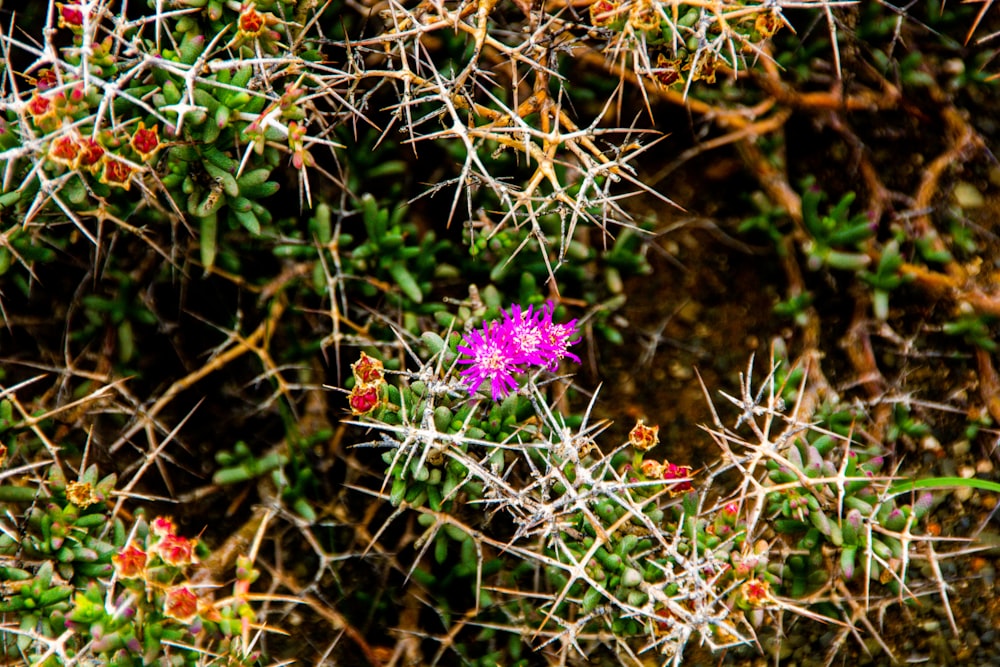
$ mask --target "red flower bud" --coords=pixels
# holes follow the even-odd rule
[[[131,140],[131,146],[144,162],[148,160],[156,153],[160,147],[158,135],[158,126],[155,125],[151,128],[147,129],[142,121],[140,122],[138,128],[134,133]]]
[[[77,4],[71,4],[55,3],[58,10],[58,28],[64,28],[69,27],[71,29],[82,26],[84,22],[84,16],[81,6]]]
[[[349,404],[353,415],[363,415],[368,413],[375,409],[379,402],[379,391],[377,385],[356,385],[349,396]]]
[[[246,37],[258,37],[265,26],[265,19],[254,8],[253,4],[242,6],[239,21],[238,29],[241,36]]]
[[[351,365],[351,368],[357,384],[365,385],[380,382],[384,379],[383,364],[380,360],[371,357],[362,351],[358,361]]]
[[[53,161],[73,169],[78,166],[83,147],[80,141],[80,137],[73,132],[59,135],[49,144],[48,157]]]
[[[112,556],[112,561],[120,579],[138,579],[144,577],[144,571],[147,561],[147,553],[133,544],[130,544],[119,553]]]
[[[198,606],[198,598],[188,587],[180,586],[169,590],[164,602],[164,613],[169,616],[183,623],[188,623],[192,621],[197,614]]]
[[[119,160],[104,156],[103,162],[104,168],[99,182],[120,187],[126,190],[130,190],[133,168]]]

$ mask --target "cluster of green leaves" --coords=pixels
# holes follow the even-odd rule
[[[897,506],[894,499],[879,495],[888,482],[876,483],[884,463],[883,457],[871,451],[854,447],[842,449],[843,442],[828,435],[813,434],[808,438],[799,438],[785,453],[787,465],[773,459],[767,463],[769,485],[780,489],[767,492],[768,512],[774,516],[773,525],[779,533],[794,538],[795,548],[800,552],[788,557],[782,572],[783,589],[794,598],[802,598],[829,584],[831,577],[841,577],[845,581],[853,580],[860,557],[866,577],[886,584],[895,594],[909,574],[902,570],[907,550],[904,540],[910,540],[910,530],[931,508],[932,495],[926,492],[912,505]],[[824,565],[829,551],[839,554],[839,571],[830,573]]]
[[[84,587],[96,578],[105,577],[111,574],[111,557],[124,542],[126,528],[120,519],[112,521],[106,506],[116,482],[114,474],[98,479],[97,467],[91,465],[77,481],[68,483],[59,465],[50,465],[45,484],[19,486],[9,485],[0,486],[0,501],[25,508],[15,532],[0,535],[0,554],[6,563],[2,569],[2,580],[16,583],[16,590],[0,607],[4,613],[21,612],[20,629],[27,631],[42,623],[52,632],[52,612],[65,608],[74,590]],[[17,642],[23,649],[28,637],[24,637]],[[16,563],[34,563],[20,567]]]
[[[793,239],[810,271],[852,275],[870,291],[873,316],[881,322],[890,316],[889,298],[891,293],[911,281],[914,275],[903,270],[908,261],[929,267],[953,260],[954,255],[942,244],[938,236],[912,238],[900,225],[890,225],[890,237],[880,241],[877,226],[864,212],[850,212],[856,197],[853,192],[846,193],[833,205],[823,208],[822,204],[828,195],[815,185],[815,180],[811,176],[802,182],[802,233],[796,233],[790,219],[784,211],[765,201],[757,200],[758,213],[745,219],[739,226],[740,232],[762,232],[775,244],[780,253],[788,252],[787,240]],[[992,317],[987,313],[964,312],[957,319],[943,323],[942,328],[948,335],[959,336],[982,349],[993,350]],[[813,305],[814,295],[811,291],[800,291],[774,305],[775,314],[793,319],[800,325],[805,324],[805,310]]]
[[[33,75],[19,80],[12,71],[5,76],[4,91],[9,101],[0,120],[0,165],[5,170],[0,205],[6,219],[23,219],[26,232],[7,229],[1,253],[7,266],[13,258],[26,265],[36,258],[20,246],[39,245],[38,230],[26,224],[65,215],[96,245],[100,232],[93,229],[92,219],[111,219],[135,232],[149,222],[191,220],[199,230],[201,261],[208,268],[215,262],[220,225],[257,234],[273,223],[270,210],[261,203],[280,188],[271,175],[287,153],[302,178],[315,161],[307,145],[315,141],[304,133],[306,90],[316,82],[305,73],[320,56],[313,41],[304,40],[290,14],[295,4],[270,1],[235,6],[214,2],[183,3],[188,11],[167,13],[151,21],[128,22],[102,5],[88,8],[72,3],[58,6],[58,30],[69,38]],[[11,39],[7,47],[42,57],[37,47]],[[162,229],[152,228],[150,238],[160,236]],[[24,232],[33,243],[17,240]]]
[[[188,582],[186,573],[197,557],[209,555],[202,545],[174,534],[171,521],[160,517],[154,523],[171,526],[171,530],[152,531],[141,515],[128,526],[120,517],[112,518],[115,474],[99,478],[97,466],[89,466],[74,483],[66,480],[60,464],[50,462],[46,479],[30,486],[0,485],[0,499],[10,507],[25,506],[20,515],[8,514],[18,520],[17,527],[0,535],[0,578],[6,590],[0,613],[17,622],[2,634],[0,654],[10,660],[23,660],[42,665],[59,665],[87,659],[100,660],[102,664],[126,666],[148,664],[162,659],[185,665],[203,664],[206,653],[226,654],[237,664],[257,664],[259,655],[249,649],[245,623],[257,616],[248,599],[249,586],[258,575],[243,555],[232,599],[216,607],[199,598]]]

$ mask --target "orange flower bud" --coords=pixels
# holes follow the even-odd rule
[[[777,13],[772,10],[760,13],[756,18],[754,27],[756,32],[760,34],[761,39],[769,39],[782,27],[783,23]]]
[[[647,451],[658,444],[658,426],[646,427],[643,419],[639,419],[634,427],[629,434],[629,442],[637,451]]]
[[[147,553],[133,544],[130,544],[119,553],[112,556],[113,565],[120,579],[139,579],[144,577],[144,571],[148,558]]]
[[[93,173],[98,169],[105,151],[97,141],[90,137],[86,137],[81,139],[79,143],[80,147],[80,152],[78,160],[78,165],[89,170]]]
[[[198,597],[188,588],[184,586],[179,586],[168,591],[164,603],[164,613],[169,616],[183,623],[189,623],[194,619],[197,614],[198,608]]]
[[[124,162],[105,155],[103,159],[104,168],[99,182],[120,187],[126,190],[130,190],[133,168]]]
[[[590,6],[589,10],[591,22],[595,27],[607,27],[614,23],[618,18],[619,1],[615,0],[598,0]]]
[[[53,130],[57,128],[58,124],[56,120],[58,115],[57,113],[56,102],[61,96],[57,94],[51,98],[35,93],[26,104],[25,108],[30,115],[33,123],[36,127],[48,130]]]
[[[79,160],[82,153],[82,147],[79,136],[74,132],[68,132],[53,139],[49,145],[48,152],[48,158],[55,162],[66,166],[71,169],[75,169],[79,163]]]
[[[254,7],[253,3],[242,5],[238,25],[238,31],[240,36],[244,38],[255,38],[259,36],[265,27],[265,19]]]

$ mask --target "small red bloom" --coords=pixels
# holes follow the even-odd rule
[[[158,516],[151,522],[150,527],[154,535],[161,537],[174,534],[176,530],[176,526],[171,517]]]
[[[383,368],[383,363],[379,360],[371,357],[362,351],[358,361],[351,365],[352,370],[357,384],[366,385],[383,381],[384,377]]]
[[[173,534],[169,534],[162,537],[160,541],[154,546],[157,553],[163,561],[173,566],[182,567],[194,562],[196,558],[194,551],[196,540],[190,540]]]
[[[159,150],[160,146],[158,135],[158,126],[155,125],[151,128],[146,128],[143,122],[140,122],[138,128],[134,133],[131,140],[131,146],[139,155],[143,161],[147,161]]]
[[[375,409],[379,402],[379,390],[377,385],[356,385],[349,396],[349,404],[353,415],[363,415],[368,413]]]
[[[183,623],[188,623],[192,621],[197,614],[198,606],[198,597],[188,588],[183,586],[179,586],[168,591],[164,604],[164,613],[169,616]]]
[[[131,176],[133,171],[132,167],[121,161],[105,156],[103,161],[104,167],[100,181],[106,184],[115,185],[129,191],[131,184]]]
[[[126,548],[119,553],[112,556],[112,560],[116,571],[119,577],[123,579],[135,579],[142,578],[147,561],[147,553],[133,544],[129,544]]]
[[[54,111],[52,102],[49,98],[35,94],[29,101],[26,106],[29,113],[34,117],[36,121],[40,118]]]
[[[246,37],[256,37],[260,35],[265,25],[265,20],[263,16],[256,11],[253,4],[246,4],[241,7],[241,13],[239,19],[239,25],[238,29],[241,36]]]
[[[79,136],[72,132],[58,136],[49,144],[48,155],[49,159],[73,169],[79,164],[79,160],[82,153],[82,147]]]
[[[691,466],[680,466],[669,462],[665,462],[663,468],[663,478],[666,480],[671,480],[689,478],[693,475]],[[686,480],[674,484],[669,491],[672,496],[681,494],[692,490],[693,486],[690,480]]]
[[[74,3],[69,4],[55,3],[58,10],[58,28],[64,28],[68,27],[71,28],[83,26],[84,21],[84,17],[81,5]]]
[[[79,167],[86,168],[92,172],[96,171],[105,152],[98,142],[91,137],[81,138],[79,143],[80,151],[78,162]]]

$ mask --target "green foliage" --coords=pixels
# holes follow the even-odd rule
[[[858,275],[861,280],[871,286],[873,290],[873,308],[876,319],[883,321],[888,317],[889,308],[888,303],[889,292],[899,287],[904,281],[905,277],[899,273],[903,263],[903,258],[900,252],[898,241],[892,240],[883,246],[879,260],[874,271],[861,271]]]
[[[237,441],[232,451],[223,449],[218,451],[215,456],[217,464],[221,466],[213,475],[213,482],[222,485],[244,482],[268,473],[284,465],[288,462],[287,456],[277,453],[271,453],[256,458],[243,441]]]
[[[820,205],[826,197],[824,192],[817,187],[811,179],[803,182],[802,213],[803,226],[811,237],[802,244],[809,269],[817,270],[823,267],[854,271],[862,270],[871,261],[867,255],[852,251],[874,234],[873,221],[864,213],[850,214],[850,208],[855,198],[854,193],[847,193],[824,213],[820,211]]]
[[[967,312],[959,315],[957,319],[944,323],[942,330],[948,335],[961,337],[968,343],[989,352],[997,350],[997,345],[990,328],[995,318],[985,314],[971,313]]]
[[[178,536],[173,522],[160,516],[149,527],[141,517],[128,527],[121,518],[112,518],[112,498],[117,480],[114,474],[99,478],[97,466],[89,466],[76,481],[67,482],[58,464],[48,466],[47,480],[34,486],[0,486],[0,499],[9,504],[29,504],[19,518],[23,525],[17,534],[0,534],[0,554],[8,564],[0,568],[0,575],[9,593],[0,605],[0,612],[16,617],[19,624],[5,628],[0,653],[10,659],[22,658],[35,664],[63,664],[87,658],[113,665],[144,665],[170,656],[186,665],[201,665],[208,646],[240,664],[257,664],[246,641],[245,631],[234,617],[253,618],[255,614],[246,597],[249,585],[257,576],[246,561],[238,572],[234,597],[213,608],[197,594],[185,575],[200,554],[197,541]],[[205,649],[193,646],[196,634],[205,644]]]

